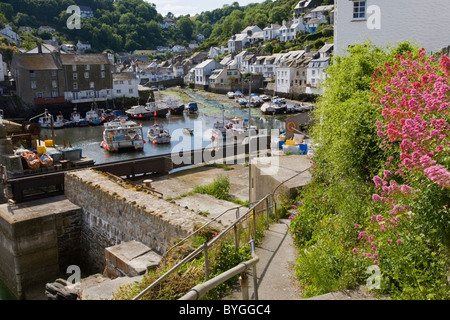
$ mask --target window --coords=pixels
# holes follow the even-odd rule
[[[101,68],[102,71],[105,70],[105,64],[104,66],[102,63]]]
[[[36,76],[36,74],[34,70],[30,70],[29,73],[30,78],[35,78]]]
[[[58,81],[52,80],[52,88],[57,88],[58,87],[57,82]]]
[[[120,94],[121,92],[120,88],[119,90],[118,88],[116,91],[117,94]]]
[[[75,65],[72,66],[72,71],[75,72],[77,71],[77,66]]]
[[[73,84],[73,90],[78,90],[78,83],[76,82],[74,83]]]
[[[52,94],[52,98],[54,98],[58,97],[58,92],[54,91],[52,91],[51,96]]]
[[[37,89],[37,84],[35,80],[32,80],[31,83],[31,89]]]
[[[95,85],[95,83],[94,82],[90,82],[90,88],[93,89],[94,89]]]
[[[79,74],[75,73],[73,75],[73,80],[78,80],[78,75]]]
[[[134,93],[134,90],[133,89],[129,89],[129,93],[132,94]]]
[[[56,70],[52,70],[51,72],[51,76],[54,77],[58,76],[57,75],[57,71]]]
[[[353,4],[353,19],[365,19],[366,5],[366,1],[354,1]]]
[[[85,79],[89,79],[89,72],[85,72],[84,75]]]
[[[101,78],[105,78],[105,73],[103,70],[101,73]]]
[[[86,71],[89,71],[90,69],[90,65],[86,65],[85,68]]]

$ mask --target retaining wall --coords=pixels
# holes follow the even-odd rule
[[[127,241],[136,240],[151,248],[159,254],[163,254],[176,239],[180,239],[195,230],[195,227],[205,224],[209,220],[185,208],[164,199],[147,191],[143,188],[130,185],[105,174],[88,169],[69,173],[65,177],[65,195],[69,200],[83,209],[83,220],[81,234],[81,253],[85,266],[89,267],[91,272],[102,272],[105,267],[105,248]]]

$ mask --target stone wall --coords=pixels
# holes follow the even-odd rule
[[[147,191],[143,188],[137,187],[102,173],[87,169],[66,174],[65,181],[65,195],[73,203],[83,208],[83,218],[81,242],[81,254],[83,258],[83,264],[92,271],[97,272],[103,271],[105,264],[105,257],[104,252],[105,248],[127,241],[136,240],[151,248],[159,254],[163,254],[176,239],[180,239],[193,231],[196,226],[202,225],[210,220],[193,212],[163,199]]]
[[[81,219],[81,210],[63,197],[57,197],[13,206],[5,204],[0,205],[0,276],[2,280],[17,298],[26,299],[26,291],[30,288],[56,278],[61,274],[64,274],[68,265],[79,263],[79,246]]]

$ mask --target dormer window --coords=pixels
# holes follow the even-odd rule
[[[364,20],[366,17],[366,1],[353,1],[353,19],[356,20]]]

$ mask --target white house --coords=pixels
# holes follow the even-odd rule
[[[235,36],[234,34],[228,42],[228,52],[237,52],[242,50],[245,46],[248,41],[248,35],[246,34],[236,34]]]
[[[79,40],[78,41],[76,45],[78,51],[81,52],[85,52],[87,50],[91,50],[91,44],[88,42],[83,42]]]
[[[209,77],[211,74],[213,70],[220,69],[223,67],[217,62],[213,59],[207,59],[201,63],[196,66],[195,66],[194,70],[195,76],[195,86],[199,87],[203,87],[203,88],[209,85]]]
[[[306,32],[305,31],[305,25],[302,17],[298,17],[300,18],[295,18],[291,21],[288,22],[284,21],[282,26],[280,29],[280,34],[279,36],[280,40],[285,41],[296,39],[296,35],[298,31]]]
[[[330,63],[330,57],[325,57],[311,60],[308,66],[307,71],[307,82],[306,93],[312,94],[316,94],[321,95],[324,89],[319,87],[320,85],[326,77],[325,69]]]
[[[225,53],[225,49],[222,45],[219,49],[219,47],[215,47],[211,46],[208,54],[208,58],[214,58]]]
[[[92,18],[94,17],[94,13],[90,6],[80,6],[80,17],[86,19]]]
[[[277,24],[270,24],[265,28],[263,30],[263,40],[266,41],[277,39],[278,39],[280,34],[280,30],[281,26]]]
[[[0,36],[2,36],[6,38],[10,43],[15,42],[18,47],[20,44],[20,39],[19,35],[15,32],[13,31],[12,27],[8,24],[6,24],[4,28],[0,30]]]
[[[233,52],[237,52],[242,50],[246,47],[247,43],[256,38],[259,39],[263,39],[263,34],[261,29],[257,26],[248,26],[239,34],[234,34],[228,42],[228,51],[229,53]]]
[[[138,98],[139,94],[138,90],[139,80],[136,74],[131,72],[126,72],[122,73],[113,73],[112,76],[113,81],[112,98],[120,98],[124,97],[129,98]]]
[[[345,55],[349,46],[371,40],[373,44],[380,46],[394,45],[399,42],[410,41],[426,49],[429,53],[438,51],[450,44],[450,21],[449,17],[450,7],[450,1],[434,0],[418,1],[404,0],[369,0],[361,1],[335,0],[334,47],[335,55]]]
[[[326,22],[326,12],[329,12],[331,15],[331,11],[334,9],[334,5],[327,5],[323,6],[319,6],[311,10],[311,19],[324,19]]]

